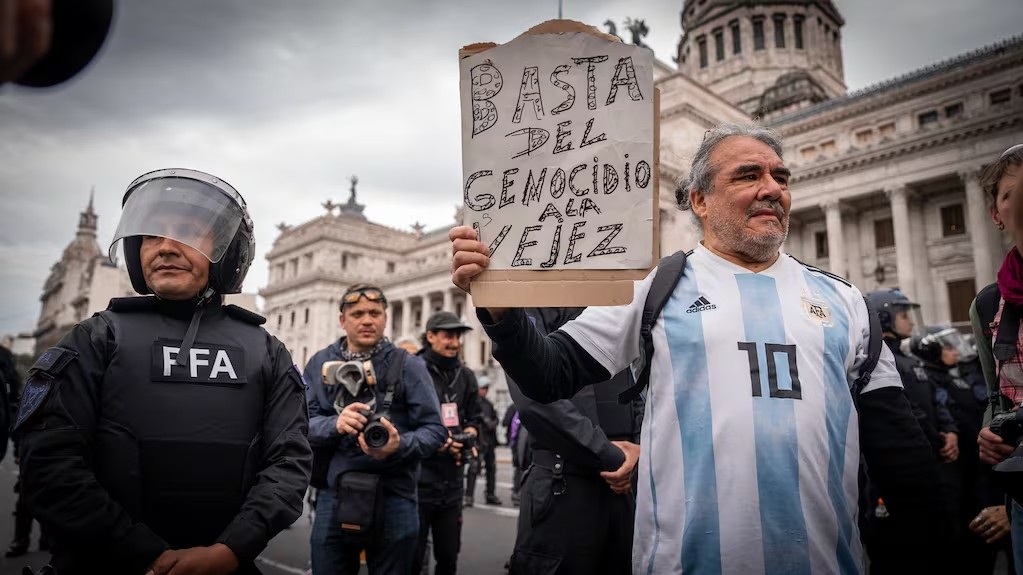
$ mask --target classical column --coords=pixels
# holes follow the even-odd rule
[[[941,315],[936,306],[934,280],[931,273],[932,269],[929,260],[927,241],[926,225],[923,204],[919,201],[909,201],[910,233],[912,240],[912,249],[914,269],[914,277],[916,278],[915,291],[910,298],[920,304],[923,317],[925,321],[932,322]]]
[[[967,227],[970,237],[976,277],[975,285],[979,289],[995,280],[995,270],[992,254],[999,251],[997,246],[992,241],[992,236],[988,227],[993,226],[988,216],[988,211],[979,179],[979,169],[965,170],[959,174],[964,183],[967,202]]]
[[[425,323],[428,316],[428,306],[429,304],[428,295],[420,296],[420,305],[416,320],[413,327],[419,331],[425,330]]]
[[[848,251],[847,279],[854,285],[863,290],[863,265],[861,247],[860,224],[860,216],[855,212],[851,210],[848,213],[849,218],[845,221],[844,230],[845,231],[844,238]]]
[[[402,300],[402,308],[401,329],[399,336],[403,337],[407,336],[411,336],[412,316],[411,311],[412,307],[411,302],[411,298],[406,298]]]
[[[914,266],[908,204],[908,190],[905,185],[885,190],[891,206],[896,249],[896,258],[899,283],[898,287],[912,298],[916,296],[916,287],[914,271]]]
[[[445,311],[453,312],[453,295],[451,289],[445,288],[442,293],[443,293],[443,305],[442,309]]]
[[[822,203],[821,207],[825,212],[828,241],[829,267],[831,272],[844,277],[848,275],[844,247],[844,236],[841,212],[841,208],[837,200],[830,200]]]

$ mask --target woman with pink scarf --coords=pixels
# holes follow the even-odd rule
[[[996,476],[1012,476],[1003,486],[1016,495],[1011,504],[1011,534],[1017,573],[1023,573],[1023,509],[1019,502],[1023,500],[1023,449],[1014,454],[1020,439],[1012,430],[1023,429],[1023,417],[1014,420],[1013,415],[1023,404],[1023,332],[1020,328],[1020,319],[1023,315],[1023,170],[1023,144],[1017,144],[1004,151],[997,161],[988,166],[981,176],[981,184],[989,204],[991,217],[995,225],[1012,239],[1013,246],[1006,256],[997,274],[997,281],[981,290],[971,306],[970,313],[978,351],[987,385],[990,405],[985,416],[985,424],[978,437],[981,461],[996,466]],[[1000,539],[1010,530],[1005,506],[985,508],[970,524],[970,528],[990,544]],[[1018,467],[1017,473],[1005,473],[1006,467]],[[1006,417],[1011,419],[1004,425],[999,425]]]

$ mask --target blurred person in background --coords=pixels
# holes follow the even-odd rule
[[[502,500],[496,496],[496,460],[495,449],[497,445],[497,428],[500,422],[493,404],[487,397],[491,382],[490,376],[482,375],[478,379],[481,413],[481,421],[480,436],[477,443],[478,457],[472,459],[467,471],[466,484],[466,498],[470,500],[474,497],[476,481],[485,466],[486,479],[485,494],[485,502],[490,505],[502,505]]]

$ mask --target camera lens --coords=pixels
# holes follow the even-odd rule
[[[378,421],[371,421],[365,428],[363,432],[365,441],[368,447],[375,449],[379,449],[385,446],[388,442],[389,438],[389,434],[386,428]]]

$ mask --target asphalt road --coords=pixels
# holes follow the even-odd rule
[[[510,492],[512,469],[507,448],[499,448],[497,494],[505,501],[503,506],[491,506],[482,504],[485,480],[481,477],[477,483],[476,506],[465,509],[461,552],[459,558],[459,572],[474,575],[503,574],[505,562],[511,553],[514,542],[518,510],[510,505]],[[296,523],[273,539],[259,559],[259,566],[265,575],[302,575],[307,574],[309,555],[310,514],[306,512]],[[9,454],[0,465],[0,550],[5,550],[13,535],[13,512],[15,501],[13,489],[18,473]],[[30,554],[17,558],[0,558],[0,575],[20,575],[23,566],[41,567],[49,560],[49,553],[37,552],[38,524],[34,528]]]

